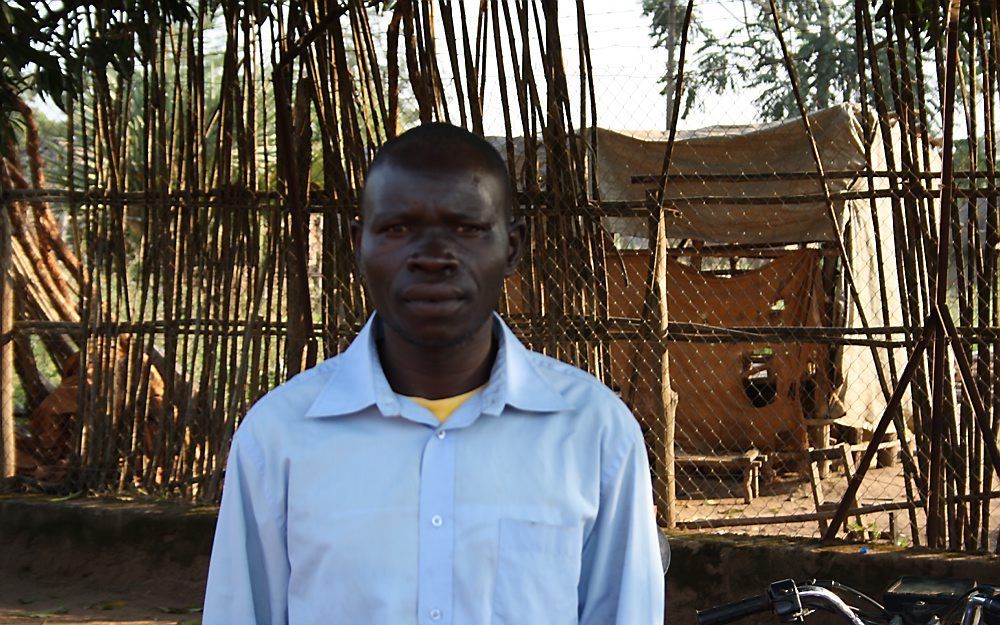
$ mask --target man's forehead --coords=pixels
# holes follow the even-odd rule
[[[418,152],[411,152],[404,155],[394,155],[390,158],[377,163],[369,172],[366,184],[375,176],[390,176],[411,175],[435,177],[439,176],[470,177],[487,177],[499,180],[496,172],[492,171],[481,155],[461,147],[454,152],[445,155],[438,151]]]
[[[387,195],[391,195],[395,201],[403,197],[417,199],[426,194],[428,201],[438,200],[444,201],[453,197],[453,193],[469,195],[470,189],[475,188],[475,194],[487,202],[478,207],[466,204],[461,205],[464,209],[476,212],[491,205],[502,211],[505,198],[503,186],[505,182],[487,168],[473,163],[450,164],[434,163],[398,163],[394,161],[381,164],[368,174],[362,199],[362,216],[373,209],[400,208],[393,206],[384,206]]]

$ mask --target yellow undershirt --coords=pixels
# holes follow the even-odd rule
[[[466,393],[451,397],[438,399],[428,399],[420,397],[410,396],[406,397],[431,412],[442,425],[462,404],[485,386],[484,385]]]

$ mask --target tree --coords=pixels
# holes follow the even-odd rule
[[[662,92],[665,96],[665,111],[666,129],[670,128],[674,102],[675,79],[678,63],[677,59],[682,33],[685,11],[684,3],[680,0],[643,0],[643,13],[651,18],[651,34],[654,38],[654,46],[664,48],[668,55],[665,73],[661,79],[664,87]],[[710,34],[697,24],[697,20],[692,19],[691,27],[704,38]],[[692,101],[689,95],[687,108],[691,107]]]
[[[740,89],[748,89],[759,93],[754,101],[760,117],[765,120],[775,120],[798,114],[789,77],[785,69],[768,0],[744,0],[744,23],[723,34],[699,25],[693,17],[688,41],[698,47],[685,71],[685,101],[682,116],[709,95]],[[853,3],[849,0],[788,0],[780,4],[779,13],[784,36],[794,62],[807,108],[818,109],[858,97],[858,74],[855,48]],[[651,18],[651,33],[656,40],[655,46],[666,48],[669,54],[667,71],[663,78],[669,107],[672,102],[676,68],[673,51],[679,44],[685,6],[680,0],[643,0],[643,13]]]

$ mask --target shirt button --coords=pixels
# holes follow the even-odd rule
[[[443,440],[446,436],[446,431],[442,429],[440,429],[436,431],[436,435],[439,440]]]
[[[442,615],[442,614],[441,610],[437,609],[434,609],[430,610],[429,615],[431,619],[436,621],[441,619]]]
[[[439,527],[443,524],[443,520],[441,516],[439,515],[434,515],[431,519],[431,524],[435,527]]]

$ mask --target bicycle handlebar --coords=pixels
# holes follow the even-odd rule
[[[1000,597],[993,597],[984,600],[982,608],[984,615],[984,621],[989,624],[993,624],[1000,623]]]
[[[971,596],[967,603],[965,612],[963,616],[962,625],[971,625],[975,620],[975,613],[977,608],[981,610],[983,616],[982,621],[989,625],[1000,623],[1000,597],[990,597],[984,594]]]
[[[697,611],[698,625],[725,625],[751,615],[773,610],[775,617],[784,622],[798,621],[813,608],[822,606],[826,609],[838,614],[850,625],[867,625],[851,606],[829,589],[811,582],[799,584],[791,580],[783,580],[771,584],[765,593],[737,601]],[[984,625],[1000,625],[1000,594],[996,594],[996,589],[991,587],[980,587],[976,593],[970,591],[961,625],[973,625],[977,613],[982,613]]]
[[[718,606],[697,611],[697,618],[699,625],[723,625],[757,613],[766,612],[771,609],[771,600],[767,593]]]

